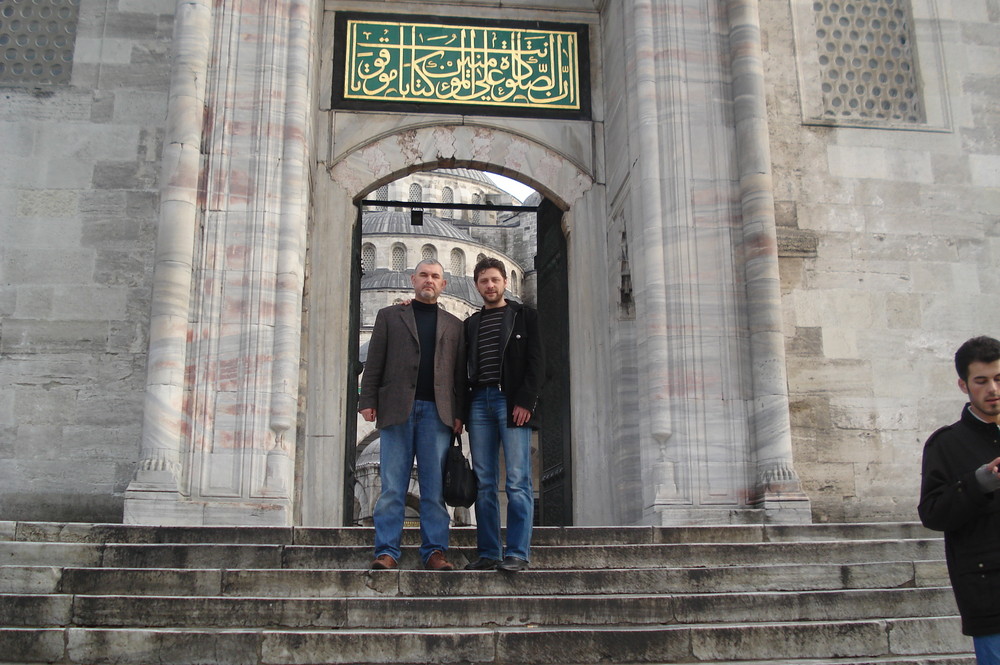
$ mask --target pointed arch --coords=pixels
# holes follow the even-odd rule
[[[565,211],[595,185],[593,175],[569,157],[524,136],[493,127],[464,124],[460,125],[442,125],[414,128],[383,136],[347,149],[331,163],[329,169],[332,179],[347,191],[352,200],[357,201],[386,184],[416,170],[430,169],[446,166],[450,168],[464,167],[491,172],[510,177],[531,186]]]

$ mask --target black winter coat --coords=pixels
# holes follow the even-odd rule
[[[501,362],[501,389],[506,396],[508,427],[514,427],[513,410],[515,406],[520,406],[531,412],[532,416],[526,425],[535,429],[539,427],[537,408],[540,390],[544,379],[544,353],[539,332],[537,311],[519,303],[508,301],[501,328],[502,351]],[[478,371],[478,334],[481,310],[465,320],[465,326],[468,372],[468,384],[471,390]],[[471,402],[470,398],[466,403],[467,408]]]
[[[918,511],[922,522],[928,528],[944,532],[946,556],[949,574],[962,620],[962,633],[976,637],[1000,633],[1000,492],[983,493],[975,478],[976,469],[1000,456],[1000,431],[995,424],[985,423],[974,416],[966,406],[958,422],[940,429],[927,440],[923,451],[921,493]]]

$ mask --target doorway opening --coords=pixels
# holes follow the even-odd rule
[[[538,193],[522,185],[474,169],[452,168],[412,173],[369,192],[360,208],[353,236],[351,300],[352,354],[356,371],[352,372],[348,389],[347,439],[349,448],[345,461],[345,524],[368,525],[381,487],[378,478],[379,432],[357,415],[358,387],[366,358],[367,344],[378,310],[413,297],[409,275],[420,260],[435,259],[443,265],[447,284],[438,305],[463,320],[483,305],[473,282],[473,267],[484,257],[498,257],[508,268],[508,289],[505,297],[538,309],[546,355],[545,382],[539,407],[541,427],[533,437],[536,507],[536,525],[567,525],[571,523],[568,333],[568,301],[566,295],[566,242],[560,224],[562,212]],[[475,524],[474,510],[454,509],[453,525]],[[419,524],[418,501],[408,501],[407,525]],[[415,471],[410,492],[418,493]],[[501,491],[502,510],[506,500]]]

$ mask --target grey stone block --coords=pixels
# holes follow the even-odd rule
[[[96,566],[101,565],[101,555],[103,547],[99,545],[94,545],[63,543],[32,543],[0,541],[0,560],[19,565],[42,566]]]
[[[854,658],[883,656],[888,654],[888,640],[884,624],[879,621],[789,625],[772,624],[719,627],[692,628],[692,653],[699,660],[715,661],[768,659],[777,656],[791,660],[814,658]]]
[[[74,465],[62,465],[63,471],[54,474],[57,483],[40,492],[39,487],[45,488],[50,476],[38,473],[37,479],[32,479],[33,468],[23,471],[16,469],[16,478],[5,477],[0,473],[0,506],[5,517],[23,520],[49,520],[56,517],[84,522],[121,522],[123,513],[123,499],[120,494],[115,495],[109,483],[91,483],[89,478],[81,477],[79,491],[69,492],[65,482],[67,478],[75,478],[65,470],[72,469]],[[53,491],[53,487],[60,487],[62,491]],[[25,476],[30,480],[24,481]]]
[[[79,626],[126,627],[142,628],[151,627],[190,627],[226,629],[280,627],[308,629],[313,628],[340,628],[346,624],[346,601],[342,599],[320,598],[230,598],[212,597],[146,596],[76,596],[72,606],[72,623]]]
[[[395,596],[399,594],[399,575],[394,573],[379,573],[370,575],[364,572],[344,570],[230,570],[225,572],[222,584],[223,595],[279,597],[284,595],[307,598],[320,597],[367,597],[384,595]]]
[[[69,320],[77,322],[94,321],[123,320],[126,316],[126,306],[127,292],[126,288],[100,285],[92,286],[81,286],[59,285],[54,289],[51,317],[56,320]]]
[[[0,606],[0,626],[14,627],[25,626],[46,627],[71,625],[73,616],[73,597],[64,595],[12,595],[5,596]]]
[[[169,87],[169,61],[164,57],[160,62],[141,64],[137,66],[132,64],[124,65],[109,65],[102,67],[102,82],[108,87],[114,87],[149,92],[166,91]]]
[[[271,665],[307,665],[315,663],[424,663],[429,664],[467,662],[472,663],[495,662],[494,635],[492,630],[424,630],[418,633],[395,631],[378,633],[377,637],[370,632],[349,630],[318,632],[264,632],[261,652],[261,662]],[[512,660],[498,662],[526,662]]]
[[[63,629],[47,628],[24,628],[0,627],[0,653],[6,662],[13,663],[47,663],[62,662],[65,656],[64,641],[64,633]]]
[[[218,569],[212,570],[158,569],[131,570],[99,568],[74,568],[70,567],[63,572],[61,589],[64,593],[77,594],[103,594],[122,595],[131,593],[146,595],[179,595],[202,596],[221,595],[223,571]]]
[[[30,566],[2,565],[0,569],[0,593],[7,594],[51,594],[57,591],[61,577],[61,568],[49,566]]]
[[[22,248],[15,251],[8,248],[1,254],[3,275],[7,281],[29,284],[73,284],[88,283],[92,279],[95,255],[92,250]]]
[[[402,598],[352,598],[347,601],[347,627],[376,629],[405,628],[437,628],[451,626],[542,626],[661,625],[675,622],[674,597],[667,595],[627,595],[541,596],[527,597],[513,595],[504,597],[494,597],[485,602],[482,597]],[[594,594],[601,594],[601,587],[592,588]]]
[[[21,355],[28,354],[79,353],[83,354],[104,352],[107,344],[108,326],[107,322],[91,321],[82,322],[72,321],[46,321],[15,319],[5,319],[0,324],[0,353]],[[38,372],[40,368],[36,366],[31,368]]]
[[[627,631],[619,629],[596,630],[589,628],[572,628],[559,631],[514,630],[497,632],[497,663],[655,663],[686,662],[691,660],[693,632],[687,627],[670,628],[636,628]]]
[[[108,544],[104,550],[103,565],[121,567],[210,568],[214,567],[237,568],[255,567],[274,568],[281,568],[281,547],[264,545],[196,545],[186,546],[164,545],[140,545]]]
[[[94,665],[114,664],[119,665],[145,665],[154,662],[164,665],[181,665],[210,662],[216,665],[243,665],[258,663],[260,636],[252,631],[230,631],[220,632],[208,630],[179,631],[147,629],[104,629],[72,628],[67,630],[67,654],[71,663]]]
[[[956,616],[953,617],[939,617],[923,619],[900,619],[889,622],[889,637],[891,653],[898,655],[916,655],[934,653],[944,654],[969,652],[972,648],[971,639],[961,634],[961,620]]]

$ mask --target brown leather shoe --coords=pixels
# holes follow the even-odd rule
[[[425,568],[429,570],[448,571],[454,570],[454,565],[447,561],[443,553],[439,550],[434,550],[425,563]]]
[[[376,570],[389,570],[396,569],[398,565],[397,561],[391,556],[387,554],[383,554],[376,557],[369,568]]]

